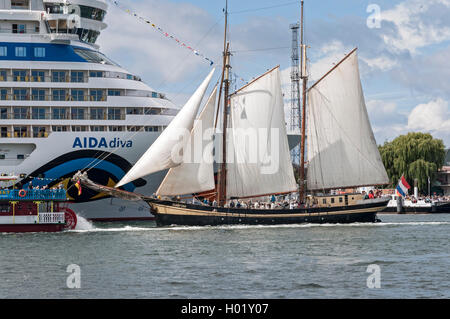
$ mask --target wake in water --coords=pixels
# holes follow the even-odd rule
[[[231,230],[254,229],[266,229],[289,228],[310,228],[331,227],[335,228],[344,227],[384,227],[389,226],[393,227],[398,226],[435,226],[450,225],[450,222],[392,222],[370,223],[335,224],[308,224],[286,225],[233,225],[211,226],[179,226],[175,225],[170,227],[166,227],[160,228],[155,226],[151,227],[141,227],[129,226],[106,228],[97,228],[92,223],[81,217],[79,217],[78,224],[75,230],[70,231],[73,232],[81,233],[110,232],[132,232],[155,231],[187,231],[210,230]]]

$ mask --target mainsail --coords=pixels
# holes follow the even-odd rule
[[[183,163],[179,166],[170,169],[156,194],[164,196],[171,196],[193,194],[215,189],[213,151],[214,119],[217,85],[208,100],[207,104],[196,122],[191,134],[184,153]]]
[[[248,197],[255,197],[264,195],[293,192],[297,191],[297,186],[292,165],[286,131],[283,100],[279,67],[277,67],[236,92],[231,97],[231,117],[230,132],[228,136],[227,193],[228,198],[237,197],[241,198]]]
[[[354,50],[326,76],[317,82],[309,91],[308,100],[309,104],[307,118],[308,123],[307,146],[308,169],[307,174],[307,185],[309,190],[322,190],[362,186],[380,185],[390,183],[379,153],[367,112],[361,83],[356,50]]]
[[[181,162],[174,161],[174,151],[180,153],[183,151],[183,147],[187,144],[186,131],[188,135],[192,130],[197,113],[202,100],[215,70],[213,69],[194,94],[169,125],[147,151],[116,186],[116,188],[124,185],[137,179],[151,174],[160,171],[178,166]]]

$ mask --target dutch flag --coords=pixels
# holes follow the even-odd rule
[[[397,191],[397,195],[403,197],[404,197],[408,194],[408,190],[411,188],[407,181],[406,180],[403,174],[396,189]]]

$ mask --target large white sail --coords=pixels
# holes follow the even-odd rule
[[[277,67],[235,93],[231,98],[231,120],[227,151],[227,197],[253,197],[272,194],[295,192],[297,188],[292,165],[287,137],[279,67]]]
[[[194,94],[168,126],[146,152],[115,187],[120,187],[137,179],[151,174],[160,171],[181,165],[181,162],[173,159],[183,152],[183,148],[187,143],[188,137],[192,129],[202,100],[213,75],[215,69],[213,69]]]
[[[217,85],[208,100],[206,105],[195,124],[185,150],[183,161],[182,165],[170,169],[156,194],[164,196],[171,196],[193,194],[215,189],[213,151],[214,119]]]
[[[309,190],[321,190],[351,187],[388,184],[389,180],[378,150],[367,112],[360,77],[356,49],[315,85],[309,91],[307,119],[307,154],[308,160],[307,181]]]

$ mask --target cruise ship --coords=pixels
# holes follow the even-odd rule
[[[18,176],[17,186],[25,187],[29,185],[53,187],[62,184],[68,191],[73,210],[79,215],[91,220],[105,221],[131,219],[152,219],[147,204],[143,202],[128,202],[86,189],[79,194],[69,179],[79,170],[89,168],[89,178],[99,184],[113,186],[118,182],[167,126],[177,113],[179,109],[161,93],[154,90],[142,81],[139,76],[131,73],[106,57],[95,42],[107,25],[103,22],[108,8],[107,2],[98,0],[55,0],[0,0],[0,176]],[[152,194],[165,176],[162,172],[126,185],[126,191]],[[1,182],[1,187],[13,187],[15,182]]]

